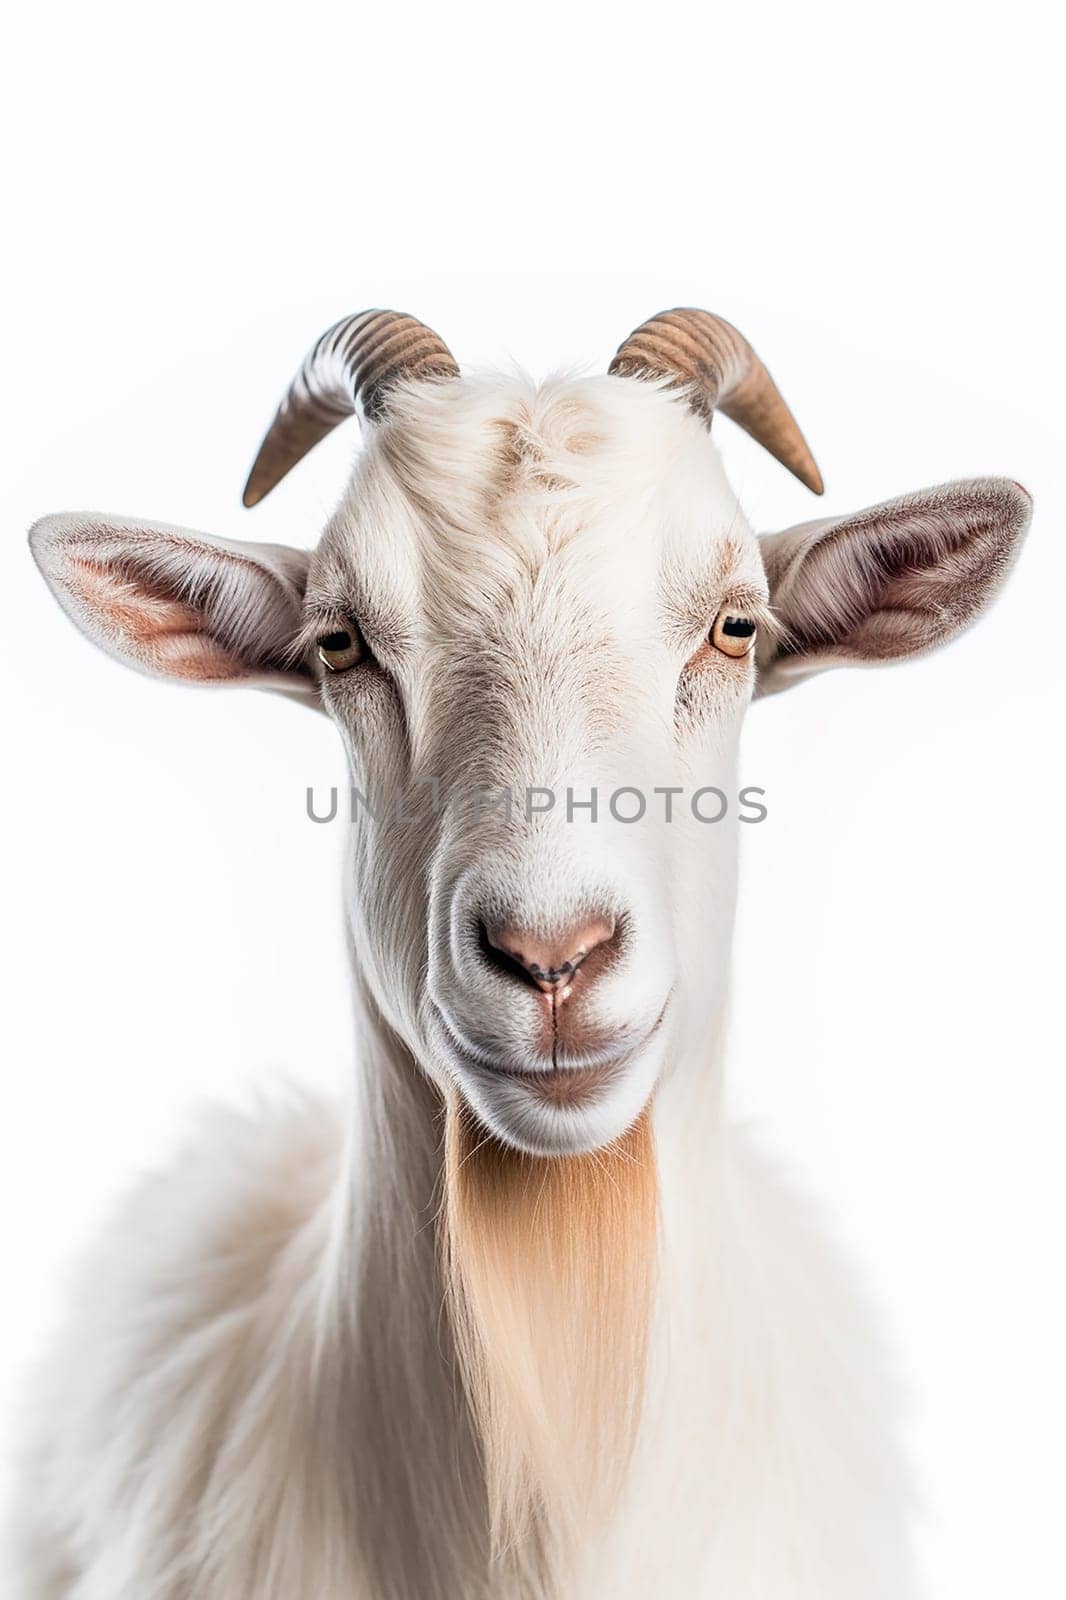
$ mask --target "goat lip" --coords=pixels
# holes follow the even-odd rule
[[[621,1070],[643,1045],[648,1036],[644,1035],[632,1044],[611,1054],[602,1054],[592,1061],[570,1060],[564,1059],[537,1065],[527,1065],[496,1059],[480,1052],[476,1055],[460,1048],[456,1052],[463,1064],[499,1078],[534,1087],[550,1080],[565,1079],[590,1081],[595,1077],[603,1079]]]
[[[513,1084],[559,1106],[574,1106],[611,1083],[646,1046],[661,1026],[669,1003],[668,999],[653,1024],[636,1035],[621,1039],[617,1050],[609,1054],[601,1054],[594,1060],[560,1060],[542,1065],[524,1065],[498,1060],[480,1048],[474,1050],[458,1037],[446,1016],[436,1007],[452,1055],[465,1070],[493,1079]]]
[[[577,1106],[608,1086],[624,1068],[629,1058],[628,1054],[615,1061],[596,1066],[576,1067],[557,1066],[541,1071],[523,1071],[506,1075],[542,1100],[560,1107]]]
[[[512,1085],[520,1092],[559,1110],[580,1108],[604,1091],[621,1075],[636,1051],[629,1050],[607,1061],[591,1065],[550,1065],[541,1069],[467,1060],[466,1068],[498,1082]]]

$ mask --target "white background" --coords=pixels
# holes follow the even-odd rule
[[[1023,560],[994,613],[938,658],[894,670],[827,675],[752,712],[742,777],[769,790],[770,821],[746,834],[732,1074],[735,1098],[825,1201],[879,1294],[914,1396],[910,1437],[926,1503],[919,1544],[930,1596],[983,1600],[1060,1594],[1062,1258],[1061,810],[1062,395],[1059,49],[1041,4],[852,4],[463,7],[191,4],[36,4],[8,23],[0,101],[5,172],[0,417],[6,670],[4,1091],[0,1154],[2,1416],[57,1307],[65,1265],[135,1171],[166,1154],[189,1104],[290,1075],[340,1082],[351,1050],[339,921],[339,833],[304,820],[304,786],[344,781],[339,746],[328,722],[275,697],[172,689],[125,672],[77,637],[32,569],[23,535],[34,516],[67,507],[139,513],[230,536],[312,542],[357,444],[349,424],[253,514],[237,498],[258,437],[305,347],[335,317],[367,305],[400,305],[432,323],[464,362],[602,366],[633,324],[666,304],[705,304],[740,324],[767,359],[817,451],[834,513],[958,475],[1004,472],[1029,485],[1038,509]],[[746,508],[767,530],[816,514],[807,493],[725,421],[715,430]]]

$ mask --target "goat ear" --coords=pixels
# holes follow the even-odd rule
[[[759,641],[758,692],[771,693],[834,665],[877,665],[918,656],[944,644],[968,626],[991,601],[1009,570],[1030,520],[1032,500],[1021,486],[1007,479],[987,478],[954,483],[915,493],[843,518],[814,521],[761,539],[772,607],[783,625],[780,637]]]
[[[62,514],[40,520],[30,531],[31,550],[58,603],[86,635],[118,660],[152,675],[200,685],[239,684],[276,689],[318,701],[315,682],[301,663],[292,663],[287,655],[298,630],[309,556],[288,547],[221,540],[162,524],[82,514]]]

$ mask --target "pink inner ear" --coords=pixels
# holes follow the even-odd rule
[[[1008,572],[1031,517],[1030,497],[1010,480],[989,478],[953,483],[915,493],[832,522],[818,523],[769,537],[763,550],[774,603],[787,631],[777,657],[764,653],[763,688],[778,686],[827,665],[884,662],[918,656],[948,641],[977,617],[994,596]]]
[[[211,635],[200,612],[139,573],[123,573],[108,565],[79,556],[70,560],[68,583],[80,603],[90,610],[109,637],[143,665],[156,673],[199,682],[224,681],[250,676],[248,666]]]

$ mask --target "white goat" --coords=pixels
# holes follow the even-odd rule
[[[546,383],[462,376],[440,339],[412,319],[378,311],[342,321],[312,351],[267,434],[244,497],[251,505],[357,405],[369,420],[366,449],[315,553],[213,539],[163,525],[85,515],[48,517],[32,531],[33,552],[61,605],[118,659],[165,678],[283,688],[325,708],[341,731],[358,791],[388,797],[377,817],[357,806],[345,886],[360,1034],[355,1093],[347,1110],[301,1106],[258,1121],[214,1114],[175,1170],[134,1194],[87,1275],[64,1341],[48,1367],[18,1513],[27,1600],[624,1600],[656,1593],[677,1600],[900,1600],[910,1592],[906,1492],[892,1442],[889,1385],[850,1279],[807,1213],[721,1119],[722,1033],[735,888],[737,739],[749,699],[826,668],[911,658],[951,638],[982,609],[1007,571],[1030,516],[1029,496],[1009,480],[961,482],[757,539],[727,483],[705,425],[722,408],[818,492],[818,469],[770,377],[744,339],[723,320],[689,309],[655,317],[624,342],[607,376]]]

